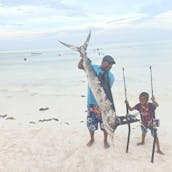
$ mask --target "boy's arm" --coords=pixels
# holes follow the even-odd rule
[[[153,95],[151,99],[155,107],[157,108],[159,105],[156,101],[154,96]]]
[[[133,107],[130,106],[128,100],[125,100],[125,102],[129,110],[130,111],[131,111],[135,110],[135,106]]]

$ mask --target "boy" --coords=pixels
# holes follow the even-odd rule
[[[154,131],[152,123],[152,121],[155,117],[155,109],[159,106],[157,102],[156,102],[154,97],[151,98],[153,103],[148,102],[149,98],[149,94],[146,92],[142,92],[139,96],[139,102],[141,102],[137,104],[133,107],[130,106],[127,100],[125,102],[127,105],[129,110],[131,111],[135,110],[139,111],[141,119],[141,123],[142,139],[137,145],[144,145],[145,141],[145,137],[147,132],[148,127],[150,130],[153,137],[154,135]],[[160,150],[160,146],[158,136],[156,139],[157,149],[157,153],[161,154],[165,154]]]

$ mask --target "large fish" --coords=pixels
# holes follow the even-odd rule
[[[107,97],[103,87],[96,74],[92,66],[91,61],[87,56],[87,52],[86,51],[91,35],[91,30],[85,42],[82,46],[78,47],[71,45],[65,43],[60,41],[59,42],[65,46],[79,52],[82,56],[83,57],[83,61],[84,71],[85,71],[87,76],[88,84],[100,108],[102,115],[103,123],[106,131],[109,135],[113,137],[113,134],[115,130],[118,125],[116,114],[115,110],[112,103],[111,102]]]

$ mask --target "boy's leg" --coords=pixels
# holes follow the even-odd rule
[[[162,154],[164,154],[160,149],[160,145],[158,137],[156,139],[157,149],[157,153],[164,155]]]
[[[142,133],[142,139],[141,143],[144,144],[145,142],[145,138],[146,134],[144,133]]]
[[[110,146],[107,140],[108,136],[108,134],[105,130],[104,132],[104,148],[109,148]]]
[[[156,135],[156,139],[157,149],[157,153],[164,155],[162,154],[164,154],[160,149],[160,145],[158,137]],[[151,134],[154,138],[154,133],[153,128],[150,128],[151,132]]]
[[[141,125],[142,136],[141,140],[142,141],[136,144],[139,145],[144,145],[145,143],[145,137],[147,132],[147,128],[145,126]]]
[[[146,134],[144,133],[142,133],[142,137],[141,142],[137,143],[137,145],[144,145],[145,143],[145,138]]]

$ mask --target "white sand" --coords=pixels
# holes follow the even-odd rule
[[[0,172],[78,172],[122,172],[126,171],[137,172],[149,172],[172,171],[172,147],[171,138],[172,138],[170,122],[164,116],[161,122],[162,124],[158,131],[162,150],[166,155],[159,155],[155,152],[154,163],[150,163],[152,147],[152,138],[149,132],[146,138],[146,144],[143,146],[136,146],[136,144],[140,139],[141,131],[140,133],[139,123],[132,125],[132,129],[130,145],[128,155],[125,152],[127,137],[127,126],[120,126],[116,131],[114,137],[114,148],[111,141],[109,140],[111,147],[108,149],[104,149],[103,144],[103,136],[101,131],[97,131],[95,137],[95,144],[89,148],[86,145],[89,139],[89,135],[86,126],[86,98],[83,98],[79,95],[73,95],[69,96],[61,95],[54,95],[50,96],[33,94],[26,92],[9,92],[4,90],[0,92],[0,115],[7,115],[7,117],[0,117]],[[163,104],[160,108],[159,112],[164,112],[164,115],[171,112],[167,110],[167,105]],[[40,119],[49,119],[58,117],[59,121],[52,120],[52,121],[39,122]],[[43,112],[38,109],[42,107],[49,107],[49,110]],[[16,120],[7,120],[8,117],[14,117]],[[124,108],[123,105],[117,108]],[[168,124],[165,128],[167,122]]]

